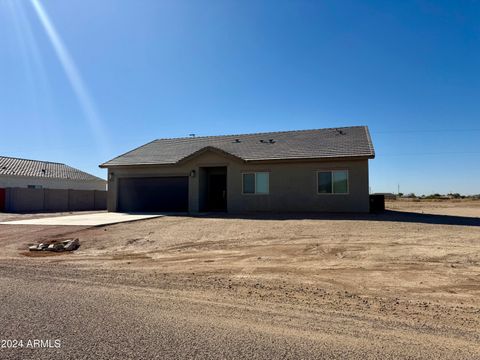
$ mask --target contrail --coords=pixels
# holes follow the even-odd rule
[[[92,132],[98,145],[105,153],[108,148],[107,140],[102,122],[95,108],[94,103],[87,89],[73,60],[59,35],[44,8],[38,0],[31,0],[32,5],[50,40],[64,70],[67,76],[84,112]]]

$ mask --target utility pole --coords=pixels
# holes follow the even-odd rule
[[[397,194],[400,194],[400,186],[398,183],[397,188]]]

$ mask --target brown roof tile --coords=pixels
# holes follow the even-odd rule
[[[256,161],[306,159],[339,158],[350,158],[354,157],[373,158],[375,154],[367,126],[355,126],[350,127],[263,133],[236,135],[159,139],[146,144],[100,165],[100,167],[159,164],[175,164],[205,148],[215,148],[239,158],[247,162]]]

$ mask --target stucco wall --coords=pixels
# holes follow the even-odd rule
[[[25,212],[58,211],[102,210],[106,209],[106,191],[96,190],[75,190],[53,189],[8,188],[5,193],[5,211],[10,212]]]
[[[63,189],[86,190],[106,190],[106,181],[102,180],[80,180],[58,179],[47,178],[6,175],[0,175],[0,188],[26,188],[30,185],[39,185],[46,189]]]
[[[45,211],[63,211],[69,208],[69,191],[64,189],[44,189],[44,205]],[[39,192],[42,190],[37,189],[33,189]],[[32,190],[31,188],[26,190]]]
[[[291,162],[256,164],[246,164],[241,161],[220,155],[209,151],[179,166],[155,166],[120,168],[110,168],[107,201],[109,211],[117,211],[118,179],[122,177],[167,176],[189,176],[192,169],[196,171],[196,177],[189,177],[189,212],[198,212],[202,195],[199,191],[201,175],[200,168],[206,166],[227,166],[227,205],[229,213],[242,213],[254,211],[289,212],[369,212],[369,193],[368,160],[336,161]],[[335,170],[347,169],[349,173],[349,194],[317,194],[317,170]],[[250,171],[266,171],[270,173],[270,191],[268,195],[242,195],[242,173]]]
[[[44,211],[45,190],[41,189],[7,188],[6,191],[6,197],[5,210],[8,212],[35,212]],[[52,204],[50,201],[50,207]]]

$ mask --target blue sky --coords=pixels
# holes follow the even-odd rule
[[[0,154],[4,155],[63,162],[103,177],[105,173],[98,164],[155,138],[196,135],[207,135],[362,125],[369,125],[377,155],[370,163],[371,191],[395,191],[422,193],[447,192],[480,193],[480,3],[476,1],[238,1],[84,0],[80,1],[48,0],[39,1],[64,47],[62,57],[29,0],[1,0],[0,5]]]

